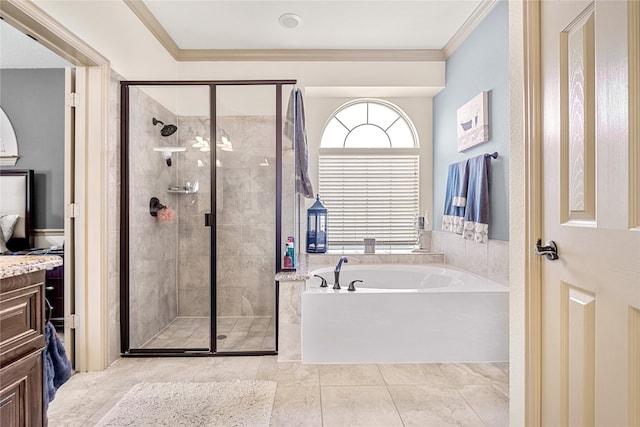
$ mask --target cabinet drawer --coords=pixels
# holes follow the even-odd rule
[[[10,283],[14,279],[21,282],[20,277],[2,279],[2,291],[0,295],[0,366],[4,367],[8,364],[33,351],[44,347],[44,338],[43,334],[44,320],[43,315],[44,311],[43,280],[25,286],[17,288]]]

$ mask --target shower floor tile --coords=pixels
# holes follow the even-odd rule
[[[275,350],[275,325],[273,316],[239,316],[237,317],[218,317],[217,322],[217,347],[217,351],[266,351]],[[191,348],[209,348],[210,322],[209,317],[178,317],[143,346],[144,349]]]

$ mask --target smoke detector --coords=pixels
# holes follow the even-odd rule
[[[294,28],[298,26],[301,22],[303,20],[297,14],[291,13],[285,13],[279,17],[279,22],[282,27],[287,28]]]

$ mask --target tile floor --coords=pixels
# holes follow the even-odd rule
[[[508,363],[467,364],[386,364],[314,365],[294,362],[278,363],[275,356],[255,357],[129,358],[120,359],[103,372],[75,374],[59,391],[49,408],[49,426],[93,426],[135,383],[142,382],[264,380],[277,381],[277,387],[271,420],[271,426],[337,426],[341,427],[362,426],[370,427],[379,426],[466,426],[499,427],[508,425]]]
[[[241,317],[218,317],[217,322],[217,335],[225,337],[217,340],[217,351],[271,351],[275,349],[275,323],[272,316],[243,316]],[[190,348],[209,348],[210,336],[210,319],[206,317],[178,317],[154,337],[141,347],[145,349]]]

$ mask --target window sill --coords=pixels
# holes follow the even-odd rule
[[[418,250],[414,251],[414,249],[378,249],[377,247],[374,253],[365,253],[364,250],[353,249],[335,250],[328,250],[324,255],[385,255],[408,254],[413,254],[436,253],[429,250]],[[323,255],[321,254],[308,254],[311,255]]]

